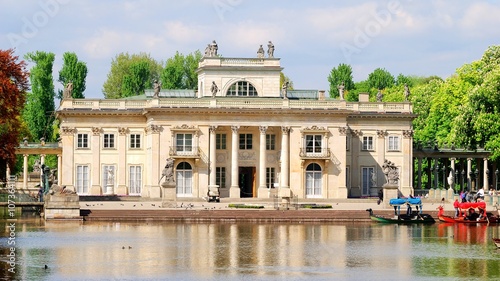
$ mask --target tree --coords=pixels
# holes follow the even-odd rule
[[[162,68],[162,64],[151,58],[149,54],[143,53],[130,55],[127,53],[120,53],[112,60],[110,72],[109,71],[107,79],[103,85],[103,93],[106,99],[116,99],[124,97],[122,86],[131,83],[130,81],[126,82],[123,81],[124,79],[129,80],[135,80],[140,79],[137,77],[132,77],[132,66],[133,65],[139,62],[145,62],[149,67],[149,77],[144,81],[144,88],[152,88],[153,82],[154,80],[159,79]],[[129,78],[123,78],[128,75]],[[135,73],[138,73],[137,68]]]
[[[128,97],[138,95],[143,93],[148,83],[147,82],[150,76],[149,64],[145,61],[138,61],[131,64],[130,69],[130,74],[126,74],[123,78],[122,85],[122,97]]]
[[[378,90],[382,90],[386,88],[391,87],[395,84],[395,80],[393,76],[386,70],[384,69],[378,68],[373,71],[373,72],[369,74],[368,79],[369,84],[371,88],[374,88]]]
[[[198,75],[196,71],[198,64],[202,57],[202,53],[198,50],[193,53],[191,53],[186,56],[178,52],[173,56],[166,61],[166,65],[161,74],[162,88],[167,89],[191,89],[196,90],[198,87]]]
[[[55,107],[54,100],[55,96],[52,71],[53,65],[55,58],[54,54],[41,51],[36,51],[25,55],[25,59],[35,64],[31,69],[30,77],[32,92],[28,93],[26,106],[23,113],[23,117],[27,123],[31,135],[37,140],[44,137],[46,141],[51,141],[53,136],[52,125],[55,118],[54,113]]]
[[[84,98],[84,92],[86,88],[86,84],[87,68],[86,63],[79,61],[77,55],[71,52],[67,52],[63,54],[63,66],[59,72],[59,76],[58,81],[62,83],[63,89],[70,80],[73,84],[72,98]],[[62,99],[63,90],[59,90],[57,97],[60,99]]]
[[[26,98],[26,91],[29,90],[28,81],[29,74],[26,68],[26,63],[19,60],[18,56],[14,56],[14,50],[11,49],[7,50],[0,50],[0,113],[2,117],[0,119],[0,177],[5,176],[6,166],[15,167],[15,151],[20,142],[22,123],[20,117]]]
[[[352,67],[347,64],[339,64],[337,68],[334,67],[331,71],[329,77],[328,75],[328,80],[330,84],[329,95],[333,98],[339,97],[339,93],[338,86],[342,83],[344,83],[344,89],[347,93],[351,90],[354,89],[354,85],[352,73]]]

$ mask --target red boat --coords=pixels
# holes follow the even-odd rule
[[[491,213],[486,211],[486,204],[483,200],[483,202],[468,202],[459,204],[459,216],[455,217],[444,215],[444,208],[441,206],[439,206],[438,219],[443,222],[450,223],[464,223],[468,224],[485,223],[495,223],[499,222],[499,218]]]

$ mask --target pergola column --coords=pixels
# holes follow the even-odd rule
[[[418,189],[422,189],[422,158],[418,158],[418,176],[417,183]]]
[[[472,173],[472,158],[467,158],[467,183],[468,191],[471,191],[472,189],[471,175]]]
[[[240,189],[238,183],[239,172],[238,153],[239,148],[238,143],[239,138],[238,137],[239,126],[231,126],[232,133],[231,162],[231,181],[230,194],[230,198],[240,198]]]
[[[23,189],[27,189],[28,173],[28,154],[23,154]]]
[[[488,173],[489,175],[488,166],[488,160],[487,158],[483,158],[483,188],[485,191],[489,190],[489,184]]]
[[[62,165],[62,156],[61,154],[57,154],[57,177],[58,185],[61,185],[62,169],[61,171]]]
[[[454,180],[453,181],[453,186],[450,186],[450,189],[454,189],[456,183],[455,180],[456,180],[455,177],[455,162],[456,158],[450,158],[450,169],[451,167],[450,171]]]

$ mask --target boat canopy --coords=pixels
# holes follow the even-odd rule
[[[483,201],[479,202],[468,202],[460,203],[459,206],[460,209],[464,209],[477,208],[486,209],[486,203]]]
[[[390,199],[390,205],[393,206],[399,206],[407,204],[414,205],[422,206],[422,203],[421,198],[392,198],[394,199]]]

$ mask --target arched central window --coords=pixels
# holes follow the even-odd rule
[[[258,94],[256,90],[252,84],[246,81],[239,81],[231,85],[227,91],[227,96],[258,96]]]

